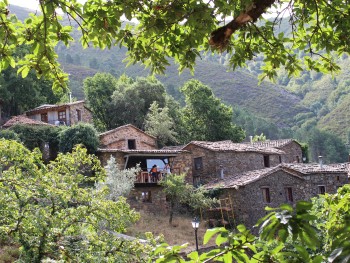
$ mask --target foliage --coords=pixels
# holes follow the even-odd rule
[[[43,149],[45,143],[49,143],[50,149],[54,152],[58,152],[58,146],[59,142],[58,135],[60,131],[60,128],[55,126],[49,126],[45,125],[41,126],[33,125],[15,125],[10,128],[10,130],[17,134],[21,141],[28,149],[32,150],[37,147]]]
[[[214,249],[199,254],[195,251],[187,254],[187,259],[181,257],[179,253],[186,245],[170,247],[165,244],[157,246],[152,252],[151,256],[152,262],[187,262],[236,262],[240,263],[247,262],[251,263],[266,262],[276,263],[299,262],[311,263],[332,262],[348,262],[350,258],[349,227],[349,209],[348,204],[350,196],[349,186],[344,186],[334,195],[325,195],[314,199],[312,203],[299,200],[294,209],[291,205],[284,204],[277,208],[265,208],[270,212],[255,225],[259,228],[259,236],[254,235],[241,224],[233,232],[223,228],[208,229],[204,237],[204,244],[214,237],[216,245]]]
[[[169,108],[165,107],[160,109],[157,102],[153,102],[150,107],[149,111],[146,117],[144,126],[147,133],[156,137],[159,145],[162,146],[166,145],[170,143],[176,143],[177,139],[176,138],[177,134],[174,130],[175,128],[175,124],[173,120],[169,114]]]
[[[207,197],[206,194],[209,192],[202,187],[196,188],[192,185],[185,182],[185,174],[178,175],[174,174],[170,174],[160,182],[160,185],[164,187],[163,190],[167,197],[170,203],[170,211],[169,224],[172,224],[173,215],[176,204],[184,204],[188,205],[197,211],[201,208],[207,208],[212,206],[218,200]]]
[[[52,104],[57,103],[62,95],[62,93],[58,93],[54,94],[52,90],[52,82],[42,79],[38,79],[35,74],[34,70],[30,71],[25,79],[17,75],[17,68],[6,68],[0,76],[0,97],[3,101],[2,110],[4,117],[8,117],[23,114],[23,112],[46,103]],[[16,57],[22,57],[29,52],[25,47],[17,47],[15,54]]]
[[[5,138],[3,139],[11,140],[20,141],[19,135],[14,132],[14,131],[6,129],[7,130],[0,130],[0,138]]]
[[[117,81],[111,74],[103,73],[98,73],[93,77],[89,77],[84,80],[84,91],[89,107],[92,111],[95,126],[100,130],[110,129],[113,128],[113,112],[111,112],[112,105],[111,104],[112,100],[111,97],[116,88]]]
[[[188,133],[187,142],[191,140],[206,140],[210,141],[229,140],[236,142],[242,141],[245,137],[244,131],[239,127],[235,126],[232,122],[233,113],[232,108],[222,103],[220,99],[216,98],[209,87],[196,80],[189,80],[180,90],[184,95],[186,104],[182,111],[184,125]]]
[[[259,135],[254,135],[254,137],[252,139],[253,142],[266,141],[266,136],[262,133]]]
[[[41,156],[37,150],[31,152],[15,141],[8,141],[1,139],[0,144],[1,175],[0,182],[1,193],[0,200],[0,235],[10,237],[21,246],[21,261],[26,262],[40,262],[44,260],[97,262],[103,258],[104,262],[110,262],[117,258],[123,262],[134,262],[139,261],[142,251],[142,245],[137,243],[133,244],[117,237],[116,233],[125,231],[128,226],[137,220],[138,216],[127,204],[124,198],[119,198],[116,202],[104,199],[108,189],[104,188],[99,189],[82,187],[90,182],[98,182],[104,179],[105,173],[97,158],[91,155],[87,155],[86,150],[80,147],[75,148],[72,153],[58,155],[57,159],[46,165],[41,160]],[[87,170],[91,171],[91,176],[84,176]]]
[[[91,124],[85,123],[79,123],[71,127],[68,127],[62,130],[59,134],[59,150],[64,153],[72,151],[76,144],[80,144],[84,145],[89,153],[96,153],[99,143],[99,138],[96,130]]]
[[[294,75],[304,69],[326,72],[338,70],[332,56],[333,52],[338,56],[347,51],[350,19],[347,12],[349,4],[343,1],[336,1],[331,4],[323,1],[317,2],[302,1],[290,2],[286,8],[283,1],[268,0],[262,1],[247,0],[230,2],[219,0],[212,4],[195,1],[129,1],[125,2],[94,0],[89,0],[82,4],[77,1],[60,0],[40,3],[41,16],[32,15],[22,22],[9,15],[7,0],[0,2],[3,25],[1,32],[1,69],[20,65],[19,73],[25,78],[31,69],[35,69],[39,77],[44,76],[54,79],[54,89],[64,86],[68,76],[60,69],[54,48],[60,41],[67,47],[72,40],[72,26],[66,26],[60,20],[59,10],[73,22],[82,35],[80,41],[84,48],[90,45],[103,49],[117,45],[127,47],[130,64],[141,62],[155,72],[163,72],[169,63],[168,58],[173,57],[180,70],[187,68],[193,69],[196,58],[201,56],[202,51],[216,50],[220,52],[226,49],[228,56],[227,60],[232,68],[244,66],[246,61],[253,59],[256,54],[263,53],[262,77],[276,77],[278,67],[284,67],[288,75]],[[289,26],[293,34],[276,33],[281,17],[285,14],[290,15]],[[17,45],[27,44],[32,52],[23,58],[17,60],[12,56]],[[274,21],[263,19],[263,14],[269,13],[272,7],[278,15]],[[293,50],[299,50],[308,54],[302,58],[298,57]],[[125,18],[129,21],[136,18],[139,24],[122,23]],[[233,17],[232,22],[226,23],[228,17]],[[220,27],[224,19],[225,25]]]
[[[347,162],[348,152],[343,142],[335,135],[326,131],[322,131],[314,127],[308,129],[300,129],[296,134],[298,139],[308,144],[310,155],[310,160],[318,162],[318,156],[323,156],[324,163],[332,163]]]
[[[98,182],[96,186],[97,189],[107,187],[109,191],[107,197],[109,200],[117,201],[120,196],[127,196],[130,192],[134,185],[137,173],[139,173],[141,170],[139,166],[133,168],[120,170],[116,162],[115,158],[111,155],[111,156],[107,163],[105,167],[107,176],[104,182]]]

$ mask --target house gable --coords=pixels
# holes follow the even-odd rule
[[[101,148],[113,149],[132,150],[148,150],[157,149],[156,144],[156,138],[146,133],[134,126],[130,124],[128,124],[103,133],[99,134],[100,140]]]

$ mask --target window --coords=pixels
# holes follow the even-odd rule
[[[151,191],[145,191],[147,192],[142,192],[142,197],[141,195],[142,202],[152,202],[151,195]]]
[[[270,203],[271,201],[270,196],[270,192],[269,188],[265,187],[263,188],[262,189],[263,201],[266,203]]]
[[[202,157],[196,157],[198,158],[194,158],[195,171],[196,170],[201,170],[203,168],[203,164]]]
[[[64,111],[59,111],[58,114],[58,120],[61,121],[66,122],[66,112]]]
[[[270,160],[269,155],[264,155],[264,167],[270,167]]]
[[[283,156],[279,155],[279,163],[282,163],[282,157]]]
[[[128,149],[136,149],[136,142],[133,138],[132,140],[128,140]]]
[[[81,115],[81,110],[77,109],[76,111],[77,117],[77,121],[81,121],[82,120]]]
[[[326,192],[325,186],[324,185],[320,185],[319,187],[318,185],[318,193],[321,194],[325,194]]]
[[[300,163],[300,157],[298,156],[296,156],[296,162],[299,163]]]
[[[293,202],[293,194],[292,187],[285,187],[285,198],[287,202]]]
[[[48,120],[48,114],[46,113],[42,113],[41,116],[41,120],[42,122],[46,122],[47,124]]]

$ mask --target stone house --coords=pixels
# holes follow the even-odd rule
[[[269,140],[265,141],[257,142],[250,143],[254,146],[274,148],[278,149],[283,151],[285,153],[281,156],[282,158],[282,162],[285,163],[301,163],[303,162],[305,157],[304,157],[302,153],[302,149],[300,143],[295,140],[291,139],[280,139],[278,140]]]
[[[188,182],[193,182],[194,185],[204,184],[216,179],[226,176],[242,172],[276,166],[282,162],[282,157],[285,153],[281,150],[271,147],[254,145],[242,143],[234,143],[230,141],[206,142],[208,141],[192,141],[181,149],[191,153],[191,158],[192,164],[191,168],[188,172],[187,179]]]
[[[76,124],[80,122],[92,123],[92,114],[90,110],[85,106],[85,101],[77,101],[75,102],[62,104],[60,105],[52,105],[48,104],[42,105],[26,112],[26,116],[32,119],[55,125],[64,125],[71,126]]]
[[[338,188],[348,183],[348,164],[335,164],[331,165],[309,164],[288,164],[284,163],[274,167],[239,173],[210,183],[205,186],[208,189],[220,189],[220,198],[229,198],[231,201],[234,217],[235,224],[243,224],[251,228],[259,219],[267,214],[264,207],[277,207],[284,203],[288,203],[293,205],[300,200],[307,200],[320,194],[329,193],[336,193]]]
[[[96,153],[104,166],[112,155],[115,159],[120,169],[125,169],[133,167],[139,164],[142,171],[137,175],[134,188],[129,195],[128,199],[133,207],[144,209],[155,212],[166,211],[166,199],[158,180],[167,174],[163,171],[165,164],[169,164],[172,173],[178,174],[188,171],[191,167],[191,162],[190,153],[180,148],[166,149],[157,149],[156,138],[148,134],[132,125],[128,124],[100,134],[100,147]],[[150,173],[150,169],[155,163],[158,167],[159,174],[156,180],[152,179]]]

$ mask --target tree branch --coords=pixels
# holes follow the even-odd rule
[[[254,22],[265,12],[267,8],[271,7],[276,0],[254,0],[251,5],[247,8],[245,12],[242,13],[228,24],[213,31],[209,40],[209,44],[214,48],[222,51],[228,46],[231,35],[237,30],[249,22]]]

